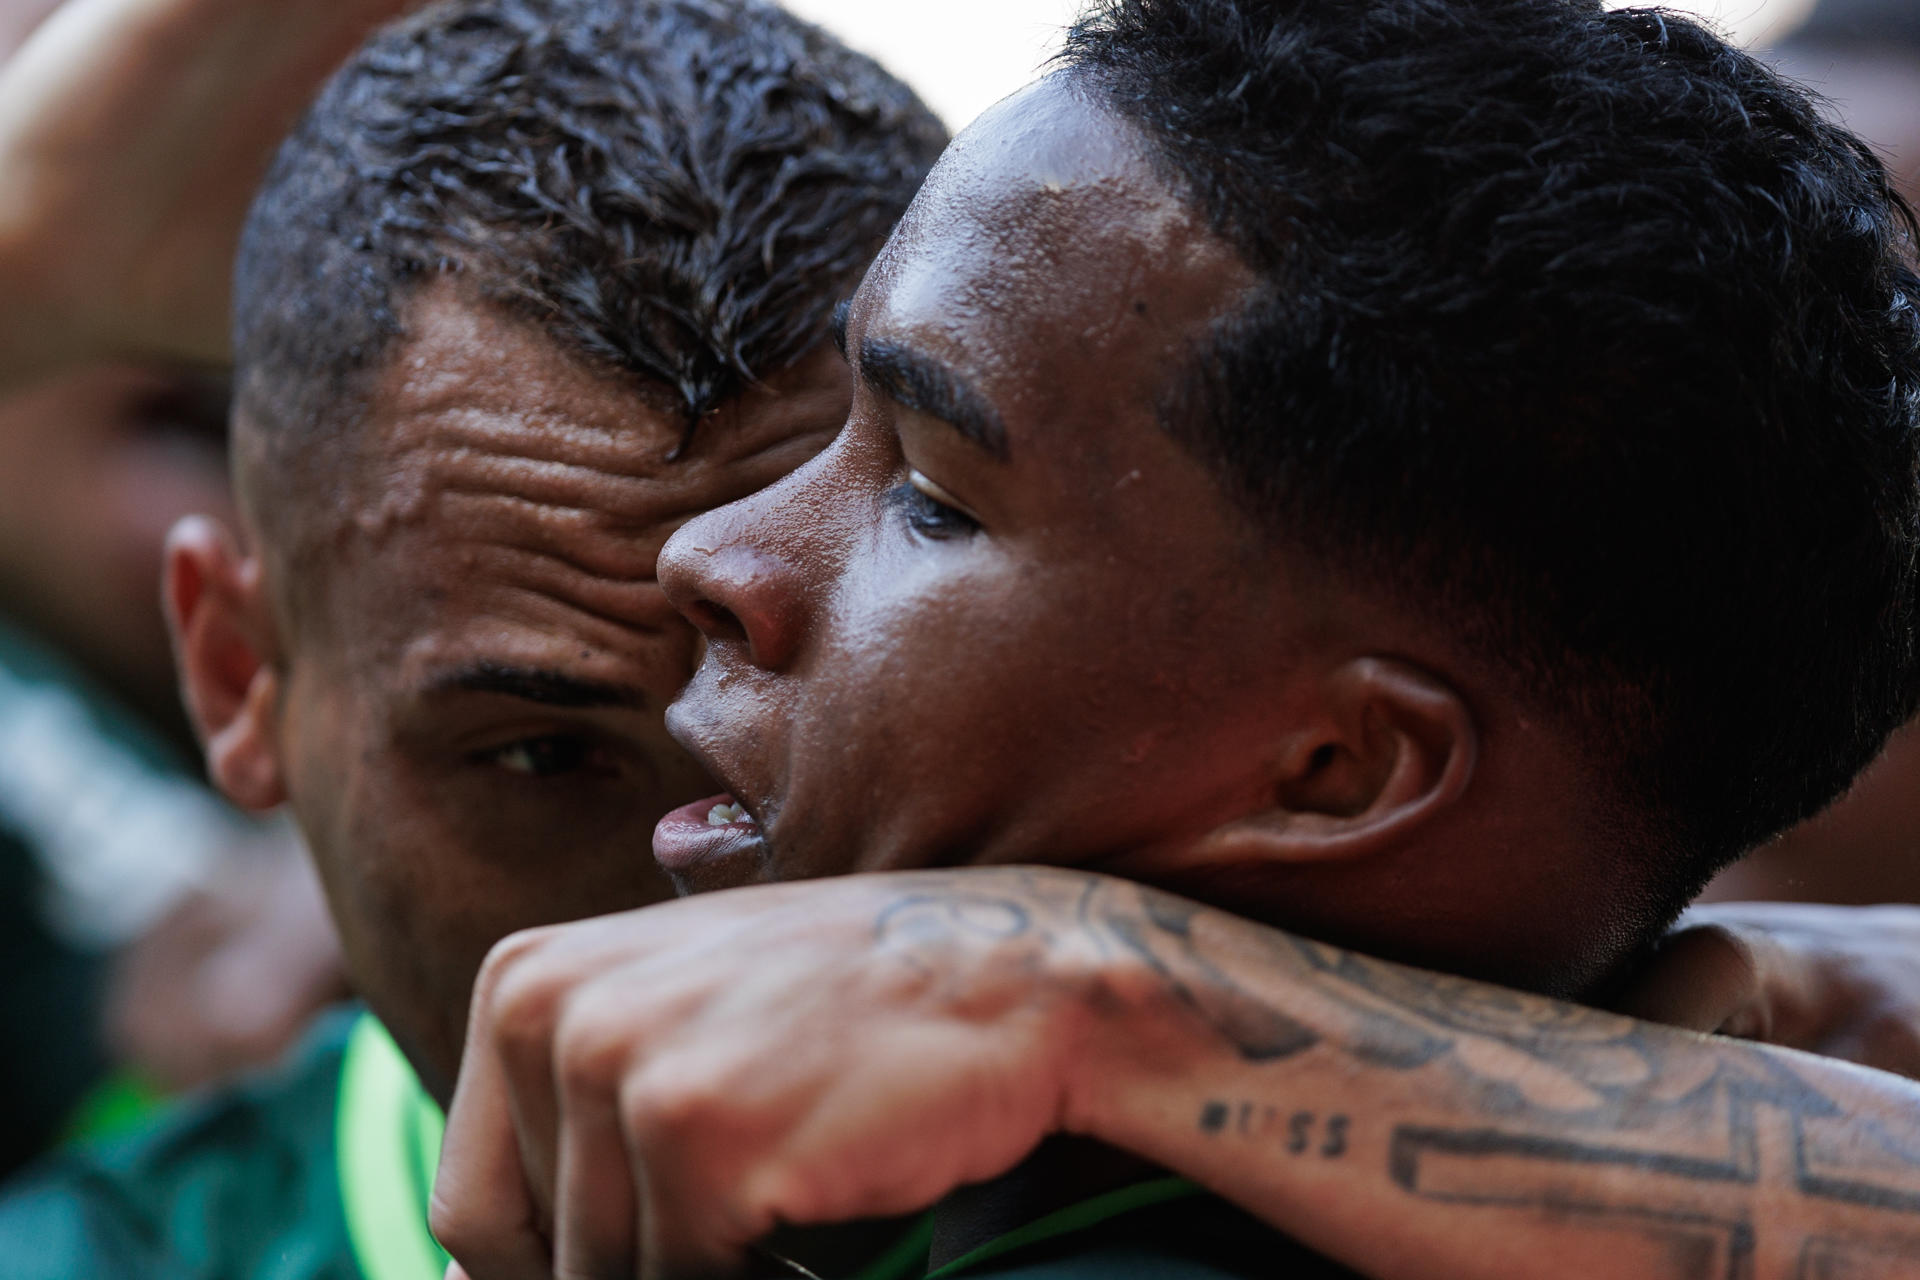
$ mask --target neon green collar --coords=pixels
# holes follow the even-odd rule
[[[341,1197],[353,1253],[365,1280],[442,1280],[450,1259],[428,1230],[428,1207],[446,1121],[381,1022],[365,1013],[351,1030],[343,1058],[336,1115],[337,1167]],[[932,1273],[927,1280],[944,1280],[1016,1249],[1088,1229],[1130,1212],[1203,1192],[1187,1179],[1168,1177],[1133,1185],[1060,1210],[990,1242]],[[861,1272],[861,1280],[905,1277],[920,1272],[931,1231],[931,1215],[922,1219],[894,1248]]]
[[[445,1126],[444,1114],[423,1088],[384,1026],[370,1014],[362,1015],[350,1033],[343,1060],[336,1113],[336,1158],[342,1204],[353,1253],[365,1280],[442,1280],[450,1259],[428,1230],[428,1206]]]

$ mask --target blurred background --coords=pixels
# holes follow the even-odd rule
[[[64,1132],[102,1123],[148,1090],[190,1087],[275,1054],[313,1009],[343,994],[328,923],[290,826],[245,821],[207,790],[181,716],[157,597],[163,533],[183,513],[226,511],[225,371],[118,362],[80,369],[0,399],[0,1174]],[[1826,94],[1834,112],[1882,150],[1911,198],[1920,192],[1920,0],[1673,0]],[[785,0],[908,79],[955,130],[1031,78],[1055,49],[1080,0]],[[1920,731],[1910,726],[1843,804],[1757,853],[1714,887],[1715,895],[1843,902],[1920,901]],[[0,61],[57,5],[57,0],[0,0]]]
[[[137,1117],[156,1096],[207,1083],[277,1055],[318,1007],[345,995],[330,923],[290,821],[253,821],[229,807],[206,786],[177,691],[158,591],[164,538],[176,519],[199,511],[232,519],[225,441],[229,385],[225,369],[124,360],[83,365],[0,397],[0,1176],[64,1134],[107,1132]],[[58,5],[57,0],[0,0],[0,60],[5,60]]]
[[[831,29],[849,44],[870,54],[911,83],[955,131],[986,107],[1031,80],[1037,67],[1059,46],[1061,33],[1081,6],[1078,0],[866,0],[788,0],[787,8]],[[1700,15],[1743,44],[1774,44],[1806,20],[1815,0],[1679,0],[1668,7]],[[1919,13],[1920,0],[1902,0]]]

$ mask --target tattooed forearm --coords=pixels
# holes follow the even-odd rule
[[[1484,1210],[1537,1230],[1633,1241],[1618,1273],[1696,1278],[1920,1276],[1920,1091],[1908,1082],[1785,1051],[1676,1031],[1582,1006],[1392,964],[1276,932],[1143,888],[1095,878],[1037,872],[998,907],[976,898],[948,913],[951,927],[1018,927],[1040,949],[1092,942],[1105,955],[1127,959],[1151,989],[1223,1048],[1219,1078],[1249,1092],[1202,1092],[1184,1127],[1185,1138],[1254,1165],[1247,1185],[1288,1186],[1289,1170],[1371,1169],[1363,1186],[1389,1218],[1432,1205],[1444,1226]],[[1299,1095],[1300,1072],[1311,1072],[1322,1092],[1310,1100]],[[1188,1170],[1217,1187],[1233,1183],[1211,1166]],[[1160,1153],[1190,1150],[1173,1134]],[[908,914],[926,926],[925,905]]]

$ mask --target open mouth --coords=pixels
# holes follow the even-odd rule
[[[732,794],[722,793],[687,804],[666,814],[655,827],[652,844],[656,860],[668,873],[688,871],[723,858],[756,855],[763,839],[760,825]]]

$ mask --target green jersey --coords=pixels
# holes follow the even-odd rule
[[[213,796],[139,719],[50,647],[0,617],[0,1178],[48,1147],[108,1064],[99,1033],[106,956],[142,932],[208,876],[220,852],[253,833],[254,827]]]
[[[426,1206],[443,1120],[378,1022],[365,1015],[344,1011],[327,1016],[283,1070],[180,1106],[137,1135],[67,1149],[30,1172],[0,1196],[0,1276],[10,1280],[69,1280],[95,1276],[117,1280],[440,1280],[447,1262],[426,1229]]]
[[[342,1011],[325,1017],[297,1054],[277,1073],[183,1104],[139,1134],[64,1150],[0,1195],[0,1280],[441,1280],[448,1260],[427,1229],[427,1206],[445,1121],[380,1023],[365,1013]],[[924,1226],[853,1280],[1233,1280],[1348,1276],[1183,1179],[1165,1178],[1128,1187],[1048,1215],[929,1273]]]

